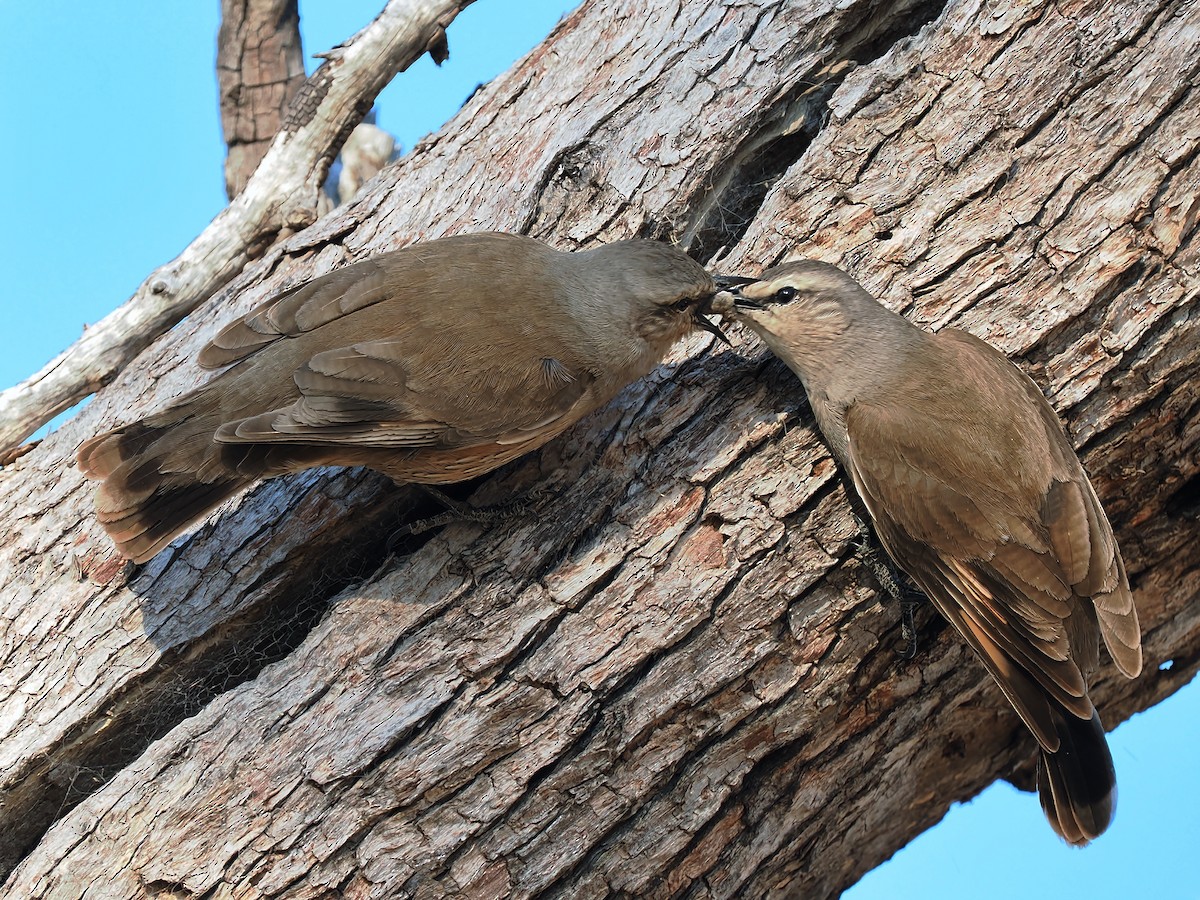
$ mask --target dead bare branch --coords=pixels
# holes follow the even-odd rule
[[[16,445],[45,422],[108,383],[141,350],[229,280],[282,235],[299,230],[315,221],[321,183],[343,139],[370,108],[377,94],[393,77],[426,52],[443,52],[446,27],[471,0],[391,0],[375,20],[347,42],[326,54],[326,62],[308,79],[292,103],[283,127],[245,188],[178,257],[153,272],[127,302],[83,333],[82,338],[26,381],[0,392],[0,450]]]

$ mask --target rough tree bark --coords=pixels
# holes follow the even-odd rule
[[[1200,7],[1184,0],[1034,2],[996,7],[973,1],[756,2],[720,7],[698,1],[669,12],[630,2],[589,2],[362,197],[277,248],[142,357],[74,421],[0,475],[0,516],[10,537],[0,549],[0,786],[0,837],[11,897],[94,897],[814,897],[834,894],[996,777],[1028,778],[1033,744],[965,648],[929,614],[919,620],[926,649],[913,664],[898,661],[897,611],[881,607],[852,554],[845,498],[791,377],[748,338],[733,352],[696,337],[659,371],[559,441],[482,483],[477,503],[536,491],[536,511],[501,528],[455,525],[388,558],[385,538],[400,516],[420,513],[408,493],[360,471],[310,473],[262,485],[136,573],[125,572],[89,515],[90,490],[69,463],[76,444],[99,428],[157,407],[202,376],[187,361],[220,324],[277,289],[355,257],[448,232],[503,227],[575,247],[637,234],[679,239],[723,270],[755,270],[795,251],[842,263],[891,304],[929,325],[961,324],[1014,354],[1065,414],[1123,544],[1145,631],[1147,671],[1132,683],[1105,669],[1095,691],[1111,726],[1183,685],[1200,665],[1200,576],[1196,556],[1200,318],[1197,314],[1198,54]]]
[[[226,193],[230,200],[240,194],[284,122],[289,104],[305,79],[297,0],[222,0],[217,55],[217,73],[223,131],[228,150],[225,166]]]

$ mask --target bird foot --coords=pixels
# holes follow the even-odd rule
[[[915,610],[928,599],[924,594],[909,584],[906,576],[896,568],[878,542],[870,527],[856,513],[852,513],[859,534],[853,545],[856,557],[872,574],[884,594],[899,605],[901,616],[901,630],[906,646],[898,652],[903,660],[912,660],[916,655],[919,647],[914,618]]]
[[[900,601],[902,635],[905,641],[905,646],[898,651],[900,658],[907,661],[915,658],[918,650],[918,641],[914,618],[915,611],[925,597],[921,594],[919,599],[911,597]]]
[[[394,531],[388,541],[387,550],[389,555],[401,538],[426,532],[452,523],[467,522],[490,525],[513,520],[526,516],[549,491],[543,490],[535,491],[526,496],[498,505],[487,507],[476,507],[454,499],[432,485],[414,484],[421,490],[446,508],[444,512],[403,525]]]

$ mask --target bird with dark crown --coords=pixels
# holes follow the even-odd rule
[[[674,342],[697,327],[721,333],[700,314],[718,288],[702,266],[671,244],[646,240],[621,241],[580,252],[561,252],[532,237],[484,232],[428,241],[354,263],[281,292],[223,330],[198,356],[199,366],[226,370],[160,412],[89,439],[76,452],[81,471],[102,481],[96,496],[97,517],[125,557],[143,563],[224,500],[256,481],[316,466],[368,466],[400,482],[440,484],[466,480],[495,469],[552,439],[654,368]]]

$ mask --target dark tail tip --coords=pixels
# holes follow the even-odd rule
[[[180,428],[175,424],[158,426],[140,422],[91,438],[77,450],[77,463],[86,476],[104,480],[95,497],[96,516],[123,556],[138,563],[149,560],[191,524],[253,480],[231,476],[218,465],[212,465],[206,453],[182,452],[192,440],[199,446],[211,445],[211,437],[195,429]],[[205,480],[196,472],[197,467],[206,469]]]
[[[143,499],[122,492],[120,485],[104,484],[97,493],[97,517],[123,556],[137,563],[143,563],[152,558],[190,525],[246,485],[244,481],[222,481],[209,483],[197,482],[164,486]]]
[[[1112,821],[1116,803],[1115,771],[1099,715],[1094,712],[1091,720],[1083,720],[1064,710],[1057,714],[1056,728],[1060,741],[1059,749],[1053,753],[1042,752],[1038,773],[1039,798],[1044,812],[1054,830],[1071,845],[1083,846],[1103,833]]]

